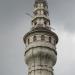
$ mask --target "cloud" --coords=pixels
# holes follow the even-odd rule
[[[67,75],[65,74],[72,75],[70,74],[74,75],[75,73],[74,68],[75,70],[75,65],[74,67],[75,63],[75,49],[74,51],[75,47],[74,44],[75,46],[75,34],[70,33],[63,30],[59,30],[61,31],[58,31],[59,42],[57,46],[58,57],[57,55],[58,58],[56,59],[58,59],[56,64],[54,68],[55,68],[55,72],[54,70],[55,74],[56,75]]]
[[[49,9],[50,15],[51,23],[57,24],[57,28],[58,27],[63,23],[64,25],[65,31],[73,33],[75,32],[75,20],[74,22],[75,18],[75,14],[74,16],[75,10],[74,6],[75,8],[75,1],[73,0],[69,1],[71,0],[65,0],[67,1],[61,0],[60,1],[58,0],[59,1],[52,0],[50,1],[49,1],[48,5],[49,3]]]

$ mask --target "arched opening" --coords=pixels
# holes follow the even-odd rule
[[[45,21],[44,23],[46,27],[47,23],[47,22]]]
[[[38,22],[34,22],[35,27],[37,23]]]
[[[29,45],[30,41],[28,38],[28,43]]]
[[[36,41],[36,36],[34,36],[33,39],[33,41]]]
[[[41,35],[41,40],[44,41],[45,40],[45,36],[43,35]]]
[[[47,12],[44,12],[44,15],[47,16]]]
[[[51,37],[49,37],[49,41],[51,44]]]

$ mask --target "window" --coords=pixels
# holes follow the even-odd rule
[[[45,40],[45,36],[43,35],[41,35],[41,39],[42,41]]]
[[[29,45],[30,41],[28,38],[28,43]]]
[[[33,39],[33,41],[36,41],[36,36],[34,36]]]
[[[49,41],[51,44],[51,37],[49,37]]]
[[[44,15],[47,16],[47,12],[44,12]]]
[[[38,22],[34,22],[34,25],[38,24],[36,23]]]
[[[47,25],[47,22],[45,20],[44,24]]]

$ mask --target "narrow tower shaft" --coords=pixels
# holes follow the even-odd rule
[[[56,45],[58,42],[58,37],[52,30],[51,32],[50,26],[50,22],[48,8],[47,0],[35,0],[33,14],[32,23],[32,27],[30,31],[26,34],[25,35],[23,39],[24,39],[24,42],[26,46],[25,57],[25,61],[28,66],[28,75],[53,75],[53,67],[56,63],[57,57]]]

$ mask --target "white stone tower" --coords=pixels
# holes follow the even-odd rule
[[[53,72],[53,67],[56,63],[57,57],[56,45],[58,42],[58,37],[52,30],[51,32],[50,22],[48,8],[47,0],[35,0],[33,14],[32,23],[32,27],[30,31],[26,34],[25,35],[23,39],[24,39],[24,42],[26,46],[25,57],[25,61],[28,66],[28,75],[54,75]]]

